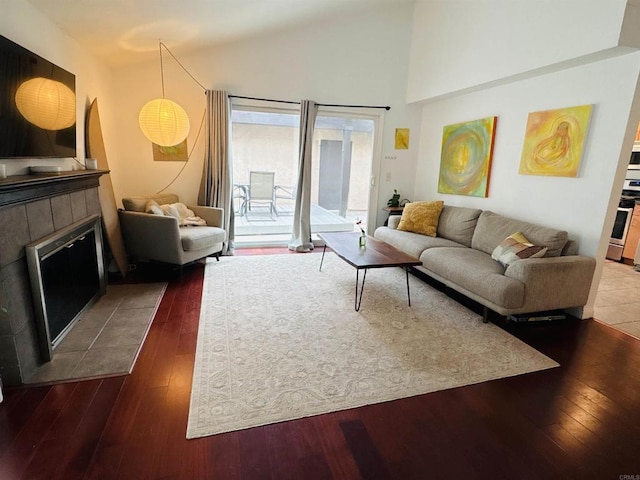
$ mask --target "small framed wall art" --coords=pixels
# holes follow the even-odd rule
[[[592,108],[592,104],[529,113],[528,118],[519,170],[519,174],[534,175],[576,177],[578,172],[583,151]]]
[[[445,126],[443,132],[441,159],[438,186],[438,193],[444,193],[483,197],[488,196],[489,177],[492,159],[497,117],[490,117],[482,119]]]
[[[187,138],[180,143],[174,146],[162,146],[152,143],[154,161],[173,161],[188,162]]]
[[[408,149],[409,145],[410,129],[408,128],[396,128],[395,133],[395,149]]]

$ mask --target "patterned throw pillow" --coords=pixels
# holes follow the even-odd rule
[[[536,258],[543,257],[547,251],[547,247],[532,245],[521,232],[516,232],[505,239],[492,251],[492,258],[505,267],[517,260],[531,258]]]
[[[422,202],[413,202],[405,204],[400,221],[397,228],[399,230],[407,231],[435,237],[439,218],[443,207],[444,201],[424,201]]]

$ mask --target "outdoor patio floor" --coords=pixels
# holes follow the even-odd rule
[[[293,205],[278,205],[276,214],[270,215],[268,206],[253,206],[252,210],[241,216],[236,212],[235,219],[235,236],[290,234],[293,221]],[[311,204],[311,230],[316,233],[325,232],[353,231],[355,220],[342,217],[317,205]],[[350,211],[348,217],[352,216]]]

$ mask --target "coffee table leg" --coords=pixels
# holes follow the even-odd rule
[[[319,271],[321,271],[322,266],[324,258],[324,257],[326,250],[327,247],[325,243],[324,247],[323,252],[321,259],[320,268],[319,266]]]
[[[409,267],[405,267],[406,279],[407,290],[408,304],[409,308],[411,305],[410,296],[409,277]]]
[[[356,280],[355,297],[355,301],[354,308],[355,306],[355,311],[359,311],[362,299],[362,296],[365,282],[366,278],[367,269],[365,267],[364,272],[363,279],[359,295],[358,294],[359,274],[359,270],[361,269],[356,269]]]

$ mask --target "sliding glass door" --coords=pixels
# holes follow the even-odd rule
[[[299,117],[299,112],[295,110],[262,110],[234,108],[232,112],[232,135],[235,230],[235,237],[286,234],[291,232],[294,195],[297,176]]]
[[[376,122],[371,118],[356,117],[341,113],[319,111],[314,130],[312,189],[312,208],[318,216],[322,215],[327,220],[320,229],[313,232],[352,230],[356,221],[361,220],[364,226],[368,223],[372,170],[374,154],[374,143]]]
[[[298,164],[299,110],[269,109],[244,106],[232,109],[232,139],[235,227],[236,245],[268,243],[278,234],[280,243],[286,244],[283,238],[291,233],[296,190]],[[366,225],[369,220],[369,208],[375,203],[371,189],[372,181],[375,137],[378,117],[356,116],[343,113],[319,111],[314,131],[313,156],[311,223],[312,233],[332,231],[353,231],[356,220],[361,220]]]

